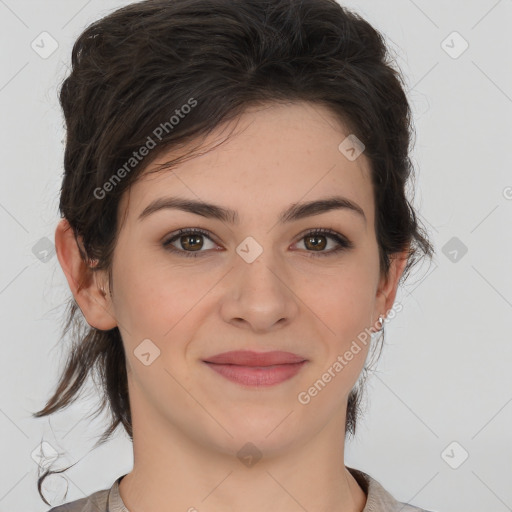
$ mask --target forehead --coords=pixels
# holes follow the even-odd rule
[[[351,134],[334,113],[325,107],[308,103],[285,104],[271,104],[249,108],[241,116],[218,127],[202,141],[201,148],[182,162],[161,171],[152,172],[160,165],[187,154],[189,147],[169,151],[159,156],[141,175],[122,198],[120,207],[129,222],[134,222],[147,204],[155,199],[168,196],[179,196],[228,206],[238,211],[243,220],[244,211],[253,216],[282,210],[283,205],[335,195],[342,195],[358,203],[364,210],[369,221],[374,217],[373,193],[369,161],[363,153],[353,161],[339,147]]]

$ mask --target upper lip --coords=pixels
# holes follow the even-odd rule
[[[203,360],[206,362],[221,364],[230,364],[244,366],[267,366],[297,363],[305,361],[305,358],[293,353],[281,351],[259,352],[244,350],[238,351],[231,351],[218,354]]]

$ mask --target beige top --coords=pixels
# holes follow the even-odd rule
[[[367,502],[362,512],[428,512],[426,510],[399,502],[392,497],[377,481],[365,473],[355,469],[347,467],[367,496]],[[116,480],[110,489],[100,490],[88,496],[51,509],[47,512],[129,512],[122,500],[119,491],[119,483],[125,474]]]

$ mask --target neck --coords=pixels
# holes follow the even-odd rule
[[[282,512],[295,512],[304,510],[362,512],[367,496],[344,465],[344,435],[345,415],[343,409],[313,437],[293,442],[284,447],[272,444],[268,440],[275,436],[267,436],[248,444],[246,439],[228,438],[224,447],[193,439],[190,433],[155,413],[153,409],[140,407],[138,411],[132,411],[134,452],[134,468],[120,482],[119,490],[122,500],[130,512],[149,510],[153,512],[196,511],[222,512],[274,510]]]

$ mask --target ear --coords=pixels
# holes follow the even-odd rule
[[[110,294],[104,291],[106,276],[104,271],[95,271],[82,259],[73,230],[66,219],[62,219],[57,226],[55,234],[55,246],[58,259],[74,297],[88,324],[100,330],[110,330],[118,325],[112,312]]]
[[[388,273],[386,276],[382,275],[380,279],[376,295],[375,312],[377,316],[374,320],[373,325],[378,325],[378,316],[385,318],[388,312],[392,307],[395,301],[397,291],[400,278],[402,275],[408,260],[409,253],[408,248],[402,252],[391,255],[390,260],[390,265]]]

